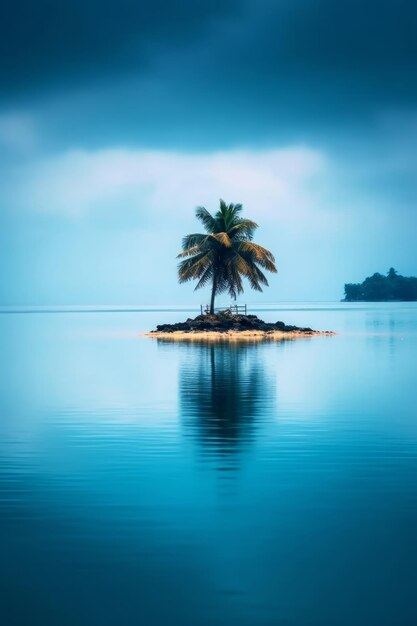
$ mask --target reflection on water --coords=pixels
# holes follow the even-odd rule
[[[229,469],[239,463],[240,453],[246,450],[253,439],[260,421],[267,418],[267,411],[272,412],[275,399],[275,389],[271,379],[266,373],[259,351],[259,344],[242,343],[224,344],[202,343],[198,344],[180,343],[175,346],[183,351],[179,377],[180,412],[185,434],[198,442],[202,457],[216,462],[220,469]]]
[[[318,305],[266,312],[269,319],[341,331],[336,337],[267,344],[166,344],[136,336],[139,332],[173,319],[174,312],[0,315],[2,355],[0,385],[0,626],[13,626],[290,626],[414,626],[417,622],[417,391],[417,304],[351,306],[341,302],[330,307]]]

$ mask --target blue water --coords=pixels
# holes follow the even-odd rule
[[[0,335],[2,344],[0,447],[0,623],[5,626],[151,626],[156,625],[207,626],[416,626],[417,615],[417,304],[372,304],[270,305],[256,312],[265,319],[340,331],[337,336],[262,344],[217,345],[165,343],[138,335],[158,323],[183,319],[193,311],[139,309],[24,309],[0,311]]]

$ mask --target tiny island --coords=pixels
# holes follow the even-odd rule
[[[366,278],[362,283],[354,283],[344,284],[345,296],[343,301],[348,302],[364,301],[373,302],[408,301],[417,301],[417,277],[406,277],[399,274],[395,269],[391,267],[386,275],[375,273],[371,276]]]
[[[184,236],[182,243],[182,250],[179,254],[178,278],[181,284],[196,279],[195,291],[210,285],[211,289],[210,303],[202,314],[179,323],[158,325],[156,329],[145,334],[150,337],[173,340],[271,340],[292,339],[317,335],[333,335],[333,331],[318,331],[286,324],[281,321],[273,323],[265,322],[254,315],[240,314],[236,305],[220,310],[215,308],[215,299],[218,294],[227,293],[233,301],[244,291],[243,280],[247,280],[251,288],[257,291],[262,291],[262,286],[269,286],[265,271],[277,273],[274,255],[270,251],[253,241],[254,232],[259,227],[254,221],[241,217],[242,204],[227,204],[221,199],[219,210],[213,215],[203,207],[197,207],[196,216],[203,226],[205,233],[195,233]]]
[[[229,309],[215,314],[210,313],[199,315],[195,318],[189,318],[184,322],[158,325],[156,329],[146,335],[163,339],[208,340],[273,340],[292,339],[317,335],[333,335],[332,331],[316,331],[308,327],[304,328],[286,324],[281,321],[273,323],[264,322],[255,315],[243,315],[236,313]]]

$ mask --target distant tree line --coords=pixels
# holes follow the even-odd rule
[[[399,274],[394,268],[390,268],[386,276],[379,273],[375,273],[371,276],[366,278],[362,283],[350,283],[344,285],[345,296],[344,301],[417,301],[417,277],[406,277]]]

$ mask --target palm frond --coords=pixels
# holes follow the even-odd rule
[[[179,282],[181,283],[186,282],[192,279],[200,279],[204,272],[212,263],[212,253],[204,251],[190,258],[181,261],[178,267]]]
[[[184,250],[177,255],[177,258],[184,258],[196,255],[201,252],[202,252],[201,248],[199,246],[195,246]]]
[[[273,273],[277,273],[277,269],[275,263],[275,259],[272,253],[265,248],[261,246],[250,241],[241,241],[236,244],[237,250],[247,258],[251,258],[254,262],[258,263],[261,267]]]
[[[196,208],[196,216],[203,225],[207,233],[216,232],[216,220],[205,208],[200,206]]]
[[[224,200],[220,198],[219,202],[220,208],[221,209],[219,209],[222,214],[224,214],[227,212],[228,208],[228,206]]]
[[[215,240],[218,244],[227,248],[229,248],[232,246],[232,242],[227,232],[220,232],[218,233],[214,233],[208,236],[210,237],[210,238]]]
[[[249,257],[249,259],[235,250],[233,250],[234,254],[230,264],[234,267],[237,272],[247,278],[250,284],[251,288],[258,291],[262,291],[262,290],[259,284],[259,271],[255,263]]]
[[[211,265],[206,268],[206,269],[199,280],[194,290],[196,291],[199,289],[204,288],[211,279],[212,279],[213,275],[213,269],[212,265]]]
[[[260,269],[255,265],[254,267],[254,271],[256,275],[258,282],[266,286],[270,285],[269,284],[268,281],[266,277]]]
[[[184,251],[190,248],[203,245],[207,238],[207,234],[193,233],[194,234],[189,234],[183,237],[182,242],[182,247]]]
[[[234,223],[228,231],[228,233],[231,238],[243,240],[252,240],[254,232],[258,227],[258,224],[251,220],[238,218]]]
[[[239,254],[239,252],[234,249],[233,250],[226,262],[226,265],[235,267],[238,272],[244,276],[246,276],[251,272],[250,264],[243,256]]]
[[[226,266],[227,282],[227,290],[230,295],[233,299],[236,299],[237,295],[243,292],[243,285],[239,270],[237,264],[232,261]]]
[[[229,231],[232,226],[240,219],[238,215],[243,208],[241,204],[232,204],[227,205],[224,200],[220,199],[220,206],[219,210],[216,214],[216,218],[218,222],[219,226],[219,230]]]

